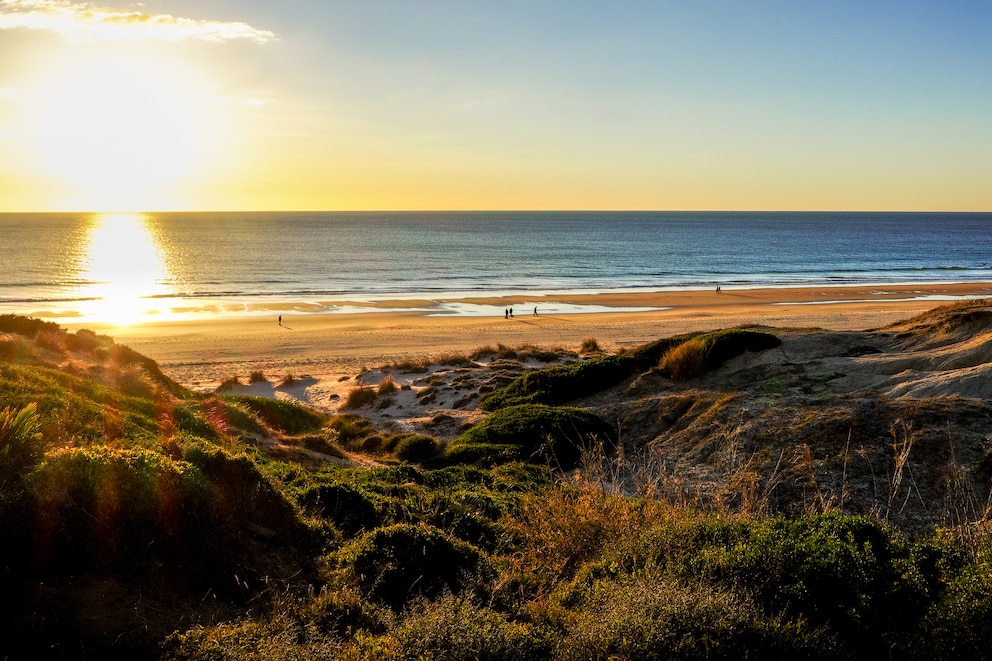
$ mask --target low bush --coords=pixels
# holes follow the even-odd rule
[[[416,434],[405,434],[396,440],[392,453],[400,460],[412,463],[422,463],[435,457],[441,448],[440,442],[432,437]]]
[[[375,434],[375,429],[372,424],[368,419],[356,415],[348,414],[335,415],[328,421],[327,426],[337,433],[339,442],[349,447],[354,447],[361,441],[366,438]]]
[[[436,601],[418,600],[393,633],[405,659],[444,659],[448,661],[540,661],[553,658],[554,640],[550,628],[525,622],[514,622],[498,611],[478,604],[474,600],[445,595]]]
[[[372,530],[382,522],[372,496],[359,487],[336,483],[324,483],[309,487],[299,497],[299,502],[305,509],[331,521],[339,529],[349,537],[364,531]]]
[[[439,529],[425,525],[397,524],[372,530],[337,553],[336,561],[347,570],[360,587],[374,598],[398,610],[416,595],[435,596],[444,591],[460,591],[467,577],[489,574],[488,562],[480,552],[470,544],[450,537]]]
[[[257,415],[268,426],[288,434],[299,434],[318,430],[324,424],[324,418],[313,410],[286,400],[280,400],[272,398],[245,396],[228,396],[224,399],[240,404]]]
[[[608,446],[615,442],[616,432],[610,425],[594,414],[584,410],[570,407],[556,407],[537,404],[526,404],[499,409],[451,441],[447,448],[447,457],[452,461],[489,465],[511,461],[524,461],[545,463],[565,469],[575,466],[583,449],[599,441]]]
[[[54,452],[41,463],[30,479],[37,521],[34,558],[38,564],[60,573],[94,569],[102,571],[148,569],[163,561],[171,563],[195,562],[197,573],[215,568],[221,542],[216,528],[211,488],[201,472],[185,462],[177,462],[152,451],[120,450],[97,446],[88,449],[72,448]]]
[[[260,383],[267,382],[267,379],[262,371],[257,370],[251,372],[249,376],[249,383]]]
[[[509,406],[524,404],[538,404],[559,405],[594,394],[619,382],[631,373],[631,361],[616,356],[605,356],[586,361],[548,367],[528,372],[511,382],[504,390],[492,392],[480,401],[479,408],[486,411],[492,411]]]

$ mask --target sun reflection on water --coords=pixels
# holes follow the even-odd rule
[[[134,324],[150,315],[162,315],[159,298],[168,293],[165,283],[169,278],[162,252],[149,225],[149,218],[141,214],[102,214],[95,216],[90,229],[86,271],[81,275],[85,284],[82,296],[88,299],[83,306],[82,315],[89,320],[122,325]]]

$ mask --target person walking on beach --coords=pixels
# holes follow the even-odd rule
[[[535,305],[534,311],[534,315],[535,317],[538,316],[537,308]]]
[[[510,310],[506,309],[504,311],[504,318],[507,319],[509,318],[509,311]]]
[[[511,319],[513,316],[513,309],[511,308],[509,308],[509,315]]]
[[[279,315],[278,320],[278,325],[281,326],[282,324],[282,315]]]

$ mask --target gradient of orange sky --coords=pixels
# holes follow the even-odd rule
[[[484,209],[731,209],[992,210],[992,86],[988,85],[992,9],[978,3],[752,3],[458,2],[175,1],[82,3],[69,0],[0,0],[0,211],[105,210]]]

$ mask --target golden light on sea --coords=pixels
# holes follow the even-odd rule
[[[148,217],[140,214],[100,214],[93,217],[86,254],[87,268],[80,278],[87,283],[79,294],[88,300],[83,302],[81,311],[84,319],[118,325],[129,325],[155,315],[158,319],[169,312],[161,309],[161,301],[155,297],[169,293],[165,284],[169,275],[162,251],[149,225]]]

